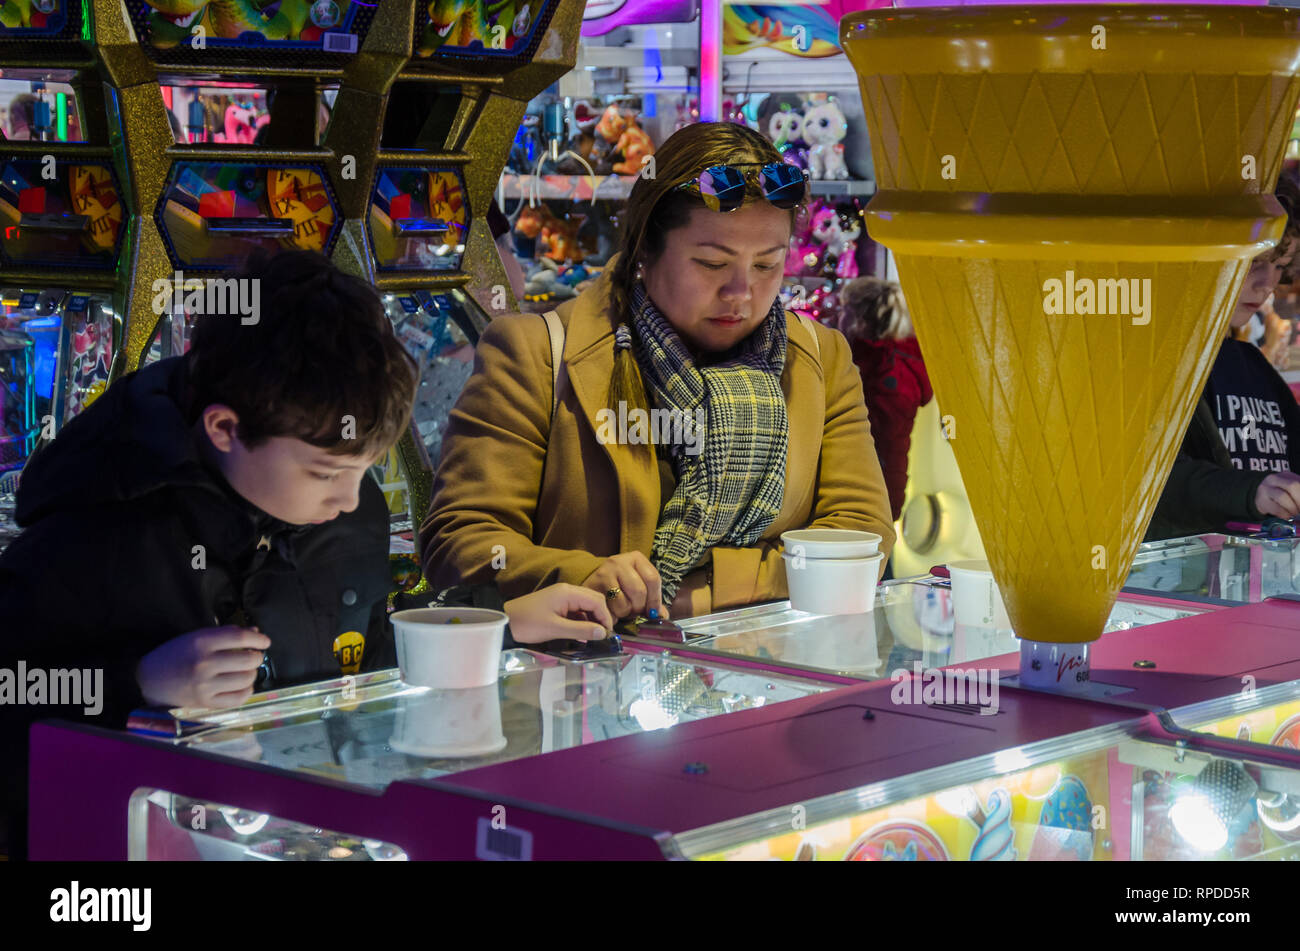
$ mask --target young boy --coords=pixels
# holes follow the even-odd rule
[[[1227,521],[1258,522],[1266,515],[1289,519],[1300,515],[1300,407],[1285,382],[1255,345],[1230,338],[1225,338],[1145,537],[1148,541],[1224,531]],[[1230,322],[1234,330],[1244,327],[1273,291],[1283,273],[1292,266],[1300,246],[1300,190],[1287,178],[1279,180],[1276,196],[1288,215],[1286,232],[1276,248],[1254,260],[1244,283]]]
[[[241,704],[253,691],[396,665],[385,605],[390,591],[388,509],[380,487],[367,473],[407,428],[417,384],[417,367],[398,342],[374,289],[311,252],[254,258],[240,279],[257,282],[258,319],[237,315],[200,318],[189,354],[155,363],[118,381],[31,459],[22,476],[16,515],[25,530],[0,557],[0,678],[5,670],[82,670],[88,696],[58,707],[59,697],[30,698],[21,706],[0,694],[0,759],[10,774],[0,811],[15,814],[7,848],[22,855],[28,728],[34,720],[58,717],[121,729],[132,709],[145,705],[220,707]],[[514,641],[601,637],[614,624],[600,594],[566,585],[544,589],[506,604]]]

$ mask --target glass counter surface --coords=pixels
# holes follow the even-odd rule
[[[1225,534],[1206,534],[1186,538],[1147,542],[1140,546],[1124,588],[1127,592],[1213,604],[1252,603],[1279,596],[1300,596],[1300,538],[1269,539]]]
[[[954,615],[951,587],[941,579],[927,576],[886,582],[879,587],[871,615],[822,616],[794,610],[788,601],[771,602],[679,622],[692,638],[684,649],[730,654],[786,666],[870,680],[889,678],[895,670],[912,671],[915,663],[926,669],[966,663],[1019,651],[1019,643],[1013,631],[960,623]],[[1203,613],[1207,609],[1193,604],[1152,604],[1120,599],[1115,604],[1104,631],[1108,633]]]
[[[718,663],[678,660],[670,654],[629,650],[615,657],[575,663],[524,650],[505,651],[498,684],[467,690],[442,690],[405,685],[395,669],[257,695],[241,707],[226,711],[176,710],[172,714],[185,725],[186,735],[175,741],[191,748],[381,790],[397,780],[434,778],[477,767],[821,693],[834,686],[794,676],[734,669]]]

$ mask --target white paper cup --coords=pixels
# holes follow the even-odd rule
[[[485,686],[456,690],[434,690],[424,694],[401,698],[395,721],[395,732],[388,743],[393,750],[411,755],[439,758],[459,758],[485,755],[500,751],[508,744],[502,729],[499,688],[495,683]]]
[[[501,612],[478,608],[441,607],[399,611],[392,615],[401,680],[411,685],[458,689],[486,686],[497,682],[507,616]],[[454,617],[461,623],[450,623]]]
[[[955,622],[972,627],[983,627],[998,630],[1011,630],[1011,623],[988,562],[979,560],[954,561],[947,565],[950,574]]]
[[[871,557],[850,559],[823,559],[806,557],[788,552],[783,553],[791,605],[796,610],[822,615],[867,614],[873,610],[880,563],[884,556],[879,553]]]
[[[818,528],[786,531],[782,533],[781,539],[786,552],[812,558],[848,559],[869,557],[878,553],[881,536],[868,532],[853,530]]]

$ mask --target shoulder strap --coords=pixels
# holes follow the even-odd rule
[[[801,320],[804,324],[812,339],[813,348],[819,367],[821,362],[820,357],[820,346],[815,327],[811,318],[804,315],[799,315]]]
[[[545,313],[543,317],[546,323],[550,345],[552,364],[552,411],[551,415],[553,420],[558,403],[558,380],[563,354],[565,338],[565,331],[556,311],[552,310]]]

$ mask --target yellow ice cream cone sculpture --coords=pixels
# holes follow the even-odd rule
[[[1058,644],[1086,643],[1099,637],[1155,507],[1220,344],[1251,259],[1276,244],[1286,221],[1272,196],[1300,91],[1300,15],[1267,7],[1075,5],[882,10],[844,18],[841,43],[859,74],[879,190],[867,210],[869,233],[896,254],[899,276],[937,397],[995,577],[1019,637]]]

